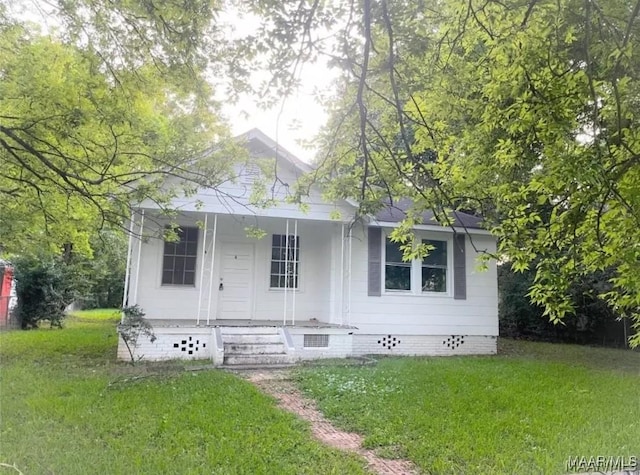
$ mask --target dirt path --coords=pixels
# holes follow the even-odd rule
[[[327,420],[316,407],[313,401],[304,397],[289,378],[287,370],[259,370],[243,372],[242,375],[264,392],[276,398],[279,402],[280,407],[299,416],[303,419],[310,422],[314,437],[326,445],[345,451],[355,453],[361,456],[368,462],[369,468],[372,472],[382,475],[390,475],[413,474],[418,473],[415,467],[410,461],[399,459],[395,460],[385,459],[378,456],[371,450],[362,447],[363,437],[357,434],[340,430]]]

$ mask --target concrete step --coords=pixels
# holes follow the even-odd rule
[[[253,343],[224,343],[224,350],[225,354],[247,354],[251,355],[260,354],[285,354],[285,349],[284,344],[280,342],[276,343],[257,343],[259,344]]]
[[[245,366],[266,366],[287,364],[291,362],[289,355],[283,354],[265,354],[261,355],[225,355],[223,362],[225,366],[234,366],[238,365]]]
[[[268,370],[277,369],[286,369],[291,368],[297,365],[294,363],[286,363],[282,364],[266,364],[244,365],[237,364],[235,365],[224,365],[219,368],[229,371],[234,372],[246,370],[257,370],[270,369]]]
[[[270,334],[277,335],[279,334],[278,327],[274,326],[227,326],[221,325],[220,328],[223,335],[241,334],[245,335],[250,334]]]
[[[228,344],[271,344],[282,343],[281,335],[277,334],[232,334],[222,333],[222,339],[225,345]]]

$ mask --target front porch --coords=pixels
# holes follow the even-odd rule
[[[167,222],[148,208],[132,221],[132,232],[143,237],[130,242],[126,292],[124,306],[139,305],[157,336],[156,342],[140,342],[136,351],[138,356],[151,360],[183,358],[190,359],[210,359],[216,364],[285,364],[304,359],[347,356],[351,354],[350,285],[349,235],[344,223],[262,216],[244,216],[184,211],[176,220],[180,228],[177,242],[164,241],[161,237]]]
[[[188,212],[184,212],[175,220],[179,227],[178,242],[165,242],[161,237],[168,222],[151,210],[140,210],[139,216],[132,220],[131,233],[142,237],[130,241],[124,306],[139,305],[154,326],[161,327],[180,325],[219,326],[299,325],[303,326],[350,325],[350,237],[344,223],[325,221]]]

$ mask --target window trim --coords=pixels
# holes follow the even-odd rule
[[[385,232],[381,243],[382,247],[382,276],[381,283],[384,292],[387,292],[393,294],[408,294],[413,292],[415,268],[413,261],[409,262],[401,261],[405,266],[398,265],[398,263],[395,264],[396,267],[409,268],[410,273],[409,276],[409,282],[410,286],[409,289],[386,289],[386,274],[387,260],[386,256],[387,252],[387,243],[390,242],[389,238]],[[400,243],[391,243],[395,245]]]
[[[386,289],[386,243],[391,233],[391,230],[383,230],[381,242],[381,294],[393,296],[409,296],[433,298],[453,298],[453,237],[449,235],[445,236],[431,232],[415,231],[416,238],[420,240],[429,240],[446,242],[447,250],[446,292],[426,291],[422,290],[422,259],[415,259],[411,261],[411,290],[402,290]]]
[[[419,260],[419,284],[420,292],[424,294],[434,294],[445,295],[449,294],[450,288],[449,275],[451,266],[449,257],[451,246],[446,240],[434,239],[422,237],[420,239],[421,243],[426,240],[429,241],[445,242],[446,262],[444,267],[445,273],[445,292],[424,290],[422,283],[422,273],[424,268],[435,269],[443,269],[442,265],[425,264],[423,259]]]
[[[288,291],[301,292],[302,286],[301,268],[302,258],[301,260],[302,252],[302,247],[300,243],[300,234],[296,235],[283,233],[271,233],[271,241],[269,245],[269,254],[267,277],[267,287],[269,291],[281,292],[282,291]],[[297,243],[297,251],[296,255],[297,259],[297,263],[295,267],[294,281],[297,280],[297,287],[273,287],[271,284],[271,279],[273,275],[271,271],[271,266],[274,262],[273,255],[274,244],[273,243],[273,237],[277,235],[283,237],[287,236],[295,238],[295,242]],[[275,262],[284,262],[279,260]],[[279,277],[282,274],[278,274]]]
[[[183,290],[197,289],[198,281],[199,269],[200,253],[199,249],[202,237],[200,228],[198,226],[190,224],[185,224],[183,225],[178,225],[179,229],[184,230],[188,228],[195,229],[197,233],[196,236],[196,248],[195,255],[183,256],[186,257],[195,257],[194,274],[194,280],[193,284],[165,283],[163,282],[164,278],[165,255],[165,246],[169,242],[162,238],[162,246],[160,246],[160,259],[159,280],[161,288],[174,289],[185,289]],[[164,226],[165,231],[169,226]]]

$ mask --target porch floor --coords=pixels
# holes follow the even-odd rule
[[[217,320],[210,320],[209,324],[201,320],[197,325],[196,320],[188,319],[148,319],[148,322],[155,327],[281,327],[320,328],[329,328],[356,329],[356,327],[345,325],[323,322],[315,320],[297,320],[293,325],[289,320],[284,326],[282,320],[245,320],[241,319]]]

